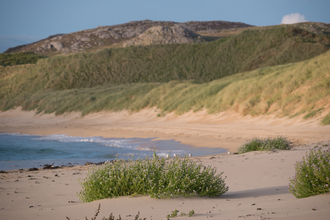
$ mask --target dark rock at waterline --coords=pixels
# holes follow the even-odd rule
[[[101,165],[105,163],[105,161],[96,163],[91,162],[87,162],[83,165]],[[110,162],[112,162],[111,160]]]
[[[44,169],[55,169],[62,168],[59,166],[53,166],[53,164],[49,165],[51,164],[45,164],[43,168]]]
[[[29,168],[28,171],[36,171],[40,169],[37,168]]]

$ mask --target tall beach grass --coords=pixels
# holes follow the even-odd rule
[[[0,110],[6,110],[18,106],[22,106],[23,110],[36,110],[40,112],[60,114],[67,112],[80,112],[84,115],[89,113],[103,111],[103,110],[116,111],[126,110],[136,112],[146,108],[158,108],[162,115],[173,112],[179,115],[192,111],[206,110],[211,114],[217,113],[228,110],[237,112],[243,115],[248,114],[252,115],[275,114],[279,117],[287,116],[293,118],[299,116],[307,119],[324,115],[321,121],[324,125],[329,124],[330,100],[330,65],[328,61],[330,57],[330,51],[315,58],[297,63],[264,68],[248,72],[237,74],[207,83],[197,83],[193,81],[173,81],[166,83],[140,83],[117,85],[106,85],[87,88],[60,90],[51,89],[31,94],[23,94],[13,98],[7,98],[3,97],[0,101]]]
[[[327,41],[321,35],[302,33],[291,27],[279,27],[245,31],[233,37],[203,44],[171,45],[155,45],[144,47],[119,48],[90,53],[83,53],[67,56],[60,56],[38,60],[37,64],[4,67],[0,68],[0,109],[4,111],[20,106],[25,110],[36,110],[40,112],[60,114],[67,112],[80,112],[84,115],[105,110],[114,111],[128,110],[133,112],[155,107],[160,111],[159,116],[172,112],[180,115],[192,111],[206,110],[210,115],[229,110],[245,115],[275,114],[279,117],[287,116],[292,118],[300,116],[306,119],[322,116],[321,124],[329,124],[330,102],[329,52],[323,53],[328,50]],[[281,63],[288,63],[283,65],[272,66]],[[241,71],[255,69],[247,72]]]

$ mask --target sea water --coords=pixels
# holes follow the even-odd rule
[[[0,133],[0,170],[24,169],[34,167],[39,168],[46,164],[53,164],[54,166],[71,165],[82,165],[88,162],[95,163],[117,159],[134,159],[152,157],[154,149],[156,148],[156,154],[162,158],[169,154],[172,156],[177,153],[182,157],[191,154],[194,156],[199,156],[219,153],[223,153],[227,150],[220,148],[198,148],[183,144],[178,141],[172,140],[155,140],[155,138],[114,138],[92,137],[74,137],[60,134],[44,136],[32,135],[26,135],[15,133]]]

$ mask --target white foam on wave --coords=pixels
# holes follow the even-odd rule
[[[25,134],[15,133],[0,133],[0,135],[5,135],[18,136],[36,136],[34,135]]]
[[[104,146],[109,147],[136,149],[138,148],[138,144],[130,143],[133,142],[129,139],[117,139],[98,137],[80,137],[68,136],[64,134],[54,134],[56,135],[40,136],[33,139],[38,140],[49,140],[61,142],[70,143],[78,142],[91,143],[97,143]]]

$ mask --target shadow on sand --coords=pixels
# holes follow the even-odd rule
[[[230,192],[230,189],[228,192],[221,196],[221,198],[229,199],[242,198],[257,197],[262,196],[279,195],[283,194],[287,194],[289,193],[288,188],[288,186],[278,186],[274,187],[270,187],[264,188],[254,189],[239,191]]]

